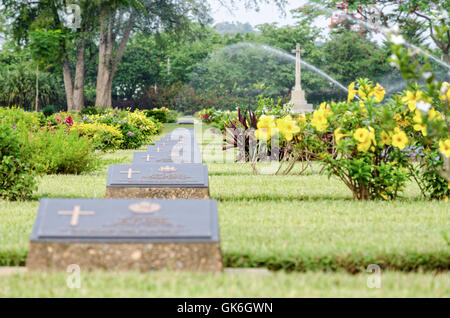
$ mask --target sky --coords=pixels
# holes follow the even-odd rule
[[[253,26],[265,23],[277,22],[281,25],[295,24],[295,20],[290,13],[289,10],[297,8],[303,5],[308,1],[304,0],[290,0],[286,8],[286,15],[283,17],[278,7],[274,4],[264,4],[260,5],[260,9],[258,12],[253,9],[247,9],[241,4],[237,5],[232,11],[220,5],[219,0],[208,0],[212,8],[212,17],[215,19],[214,23],[222,22],[229,21],[227,22],[237,21],[243,23],[248,22]]]
[[[275,4],[261,4],[259,10],[251,9],[246,9],[243,4],[239,4],[230,10],[220,4],[219,0],[208,0],[211,6],[211,14],[214,20],[214,24],[221,22],[230,22],[237,21],[243,23],[247,22],[253,26],[260,24],[277,22],[279,26],[289,25],[293,25],[298,21],[292,17],[290,10],[295,9],[304,5],[309,1],[305,0],[289,0],[285,8],[285,14],[283,14]],[[328,33],[329,18],[322,17],[316,20],[315,23],[316,26],[324,29],[323,35],[329,34]],[[242,1],[236,0],[237,3]]]

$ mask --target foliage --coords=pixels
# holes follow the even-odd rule
[[[129,124],[137,128],[143,136],[146,141],[152,136],[157,134],[161,128],[152,120],[147,117],[145,112],[136,109],[134,112],[128,112],[126,118]],[[167,114],[170,110],[164,108],[163,112]],[[167,116],[165,121],[167,123]],[[162,123],[164,121],[159,121]]]
[[[83,115],[80,122],[89,126],[81,126],[77,124],[74,126],[84,128],[82,133],[92,137],[96,136],[97,142],[95,142],[97,149],[105,150],[126,149],[133,149],[138,148],[150,139],[150,137],[160,132],[163,126],[159,123],[146,116],[145,112],[137,109],[133,113],[127,110],[97,109],[97,114],[91,115]]]
[[[168,121],[167,116],[167,112],[163,110],[158,110],[154,109],[152,110],[147,110],[146,112],[146,116],[155,118],[158,121],[162,123],[167,123]]]
[[[35,174],[33,161],[29,157],[30,152],[28,147],[22,140],[20,135],[17,131],[17,128],[13,127],[8,123],[4,123],[0,122],[0,199],[5,200],[10,200],[14,201],[19,200],[25,200],[30,198],[36,186]]]
[[[225,127],[226,123],[232,119],[236,119],[238,116],[238,111],[221,110],[217,110],[214,108],[209,108],[207,109],[205,108],[202,110],[195,114],[201,121],[207,123],[225,133]]]
[[[54,114],[55,112],[56,114],[56,110],[54,106],[52,105],[48,105],[44,107],[43,106],[42,112],[46,118],[47,117],[48,117]]]
[[[356,1],[348,1],[348,10],[352,13],[358,10],[358,18],[362,13],[362,17],[367,21],[372,17],[376,17],[377,29],[383,31],[383,28],[393,28],[394,25],[406,35],[412,36],[412,40],[416,41],[420,40],[420,35],[425,34],[430,34],[430,36],[422,37],[422,40],[431,39],[435,45],[440,51],[447,63],[450,63],[450,57],[449,53],[450,43],[450,5],[448,1],[431,1],[425,0],[403,1],[394,1],[385,6],[385,3],[371,0],[360,0]],[[308,4],[296,10],[303,22],[308,22],[323,15],[324,7],[328,9],[334,10],[339,0],[309,0]],[[352,24],[357,22],[347,21]]]
[[[40,121],[38,115],[35,113],[25,111],[22,109],[15,107],[7,108],[9,107],[0,107],[0,122],[9,125],[10,127],[17,128],[18,132],[27,134],[27,136],[29,132],[37,131],[40,126]]]
[[[30,70],[29,66],[24,64],[17,64],[5,69],[0,69],[0,104],[7,106],[19,106],[27,109],[31,109],[34,102],[35,94],[35,86],[36,74]],[[39,100],[40,104],[61,104],[64,95],[63,91],[62,84],[59,78],[55,78],[51,73],[41,72],[39,76]]]
[[[393,54],[391,62],[397,65],[402,75],[408,83],[408,88],[402,100],[408,107],[406,111],[410,114],[413,123],[411,133],[422,135],[417,146],[422,149],[420,170],[410,168],[421,188],[423,195],[430,198],[447,198],[450,194],[450,188],[445,188],[445,181],[450,182],[450,84],[438,80],[435,72],[430,72],[431,66],[427,61],[421,66],[413,54],[399,43],[392,43]],[[401,42],[401,35],[392,34]],[[426,79],[424,85],[418,85],[422,80]]]
[[[288,157],[291,162],[298,160],[305,152],[310,153],[321,149],[319,156],[330,176],[334,175],[341,179],[352,192],[356,200],[379,199],[395,199],[403,188],[406,181],[413,177],[418,182],[424,194],[431,192],[433,198],[445,198],[449,193],[443,181],[426,175],[432,173],[433,169],[428,169],[427,165],[438,147],[437,142],[427,138],[427,126],[443,125],[442,115],[433,108],[427,118],[422,118],[422,114],[416,107],[416,103],[431,102],[430,98],[418,91],[414,93],[408,91],[381,105],[385,93],[384,88],[366,79],[360,79],[356,86],[354,82],[350,84],[347,102],[329,104],[324,103],[311,114],[294,118],[289,115],[279,119],[272,115],[263,115],[258,118],[257,129],[254,134],[257,140],[273,152],[276,146],[274,137],[279,135],[281,158]],[[411,162],[412,159],[419,160],[426,173],[417,172],[417,165]],[[436,168],[438,163],[435,156],[432,163]],[[330,131],[334,132],[332,138],[327,138]],[[422,182],[429,183],[421,187]],[[271,160],[278,159],[272,155]],[[423,153],[427,154],[422,161]],[[357,95],[359,100],[353,101]]]
[[[99,112],[97,108],[93,106],[85,106],[87,107],[83,107],[80,112],[80,115],[97,115]]]
[[[247,111],[242,111],[239,106],[237,113],[237,118],[230,118],[228,122],[224,123],[226,133],[225,140],[228,144],[228,145],[224,147],[224,150],[232,148],[237,148],[239,151],[237,160],[242,162],[249,161],[252,156],[252,146],[253,146],[250,142],[252,138],[251,134],[257,127],[257,119],[256,115],[249,107]]]
[[[334,79],[344,83],[349,83],[358,78],[370,76],[370,78],[376,81],[380,80],[392,69],[387,60],[391,53],[389,45],[381,47],[371,40],[366,36],[354,31],[343,31],[341,32],[332,32],[330,36],[330,40],[326,42],[323,48],[325,64],[324,62],[324,69],[327,73],[332,74]],[[396,74],[396,80],[401,81],[399,74]]]
[[[77,130],[69,130],[62,128],[52,130],[42,129],[32,137],[31,144],[33,151],[32,159],[36,164],[40,171],[47,174],[78,174],[93,170],[96,166],[96,161],[93,142],[86,137],[80,136]]]
[[[144,144],[146,140],[144,136],[136,127],[132,125],[127,122],[124,122],[118,126],[118,129],[122,132],[123,140],[123,141],[120,146],[121,149],[136,149],[140,147]]]
[[[257,116],[266,115],[273,115],[277,117],[281,117],[285,116],[289,114],[291,109],[291,105],[285,105],[285,101],[284,100],[280,98],[276,101],[272,98],[265,98],[262,96],[260,96],[257,101],[257,108],[255,112]]]
[[[92,140],[95,149],[101,150],[103,151],[119,149],[123,141],[123,135],[120,129],[116,128],[116,127],[101,123],[88,123],[78,122],[73,125],[72,129],[78,132],[82,136],[84,136]]]

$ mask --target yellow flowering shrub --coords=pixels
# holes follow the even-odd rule
[[[126,118],[127,121],[138,129],[144,137],[148,139],[151,136],[157,134],[159,128],[155,122],[151,120],[151,119],[147,117],[144,111],[136,109],[134,112],[129,112],[127,117]]]
[[[425,197],[436,198],[444,198],[450,194],[446,182],[433,167],[439,166],[439,152],[446,157],[450,157],[450,141],[449,137],[439,140],[430,138],[429,132],[445,124],[445,117],[439,110],[443,107],[417,86],[410,88],[382,104],[385,94],[384,90],[379,84],[375,85],[365,78],[350,84],[347,102],[328,105],[324,104],[310,115],[310,126],[320,138],[327,131],[333,131],[333,141],[321,138],[323,153],[320,157],[330,175],[336,175],[351,189],[356,199],[393,199],[400,193],[406,181],[410,179],[417,181]],[[439,98],[442,101],[447,100],[447,91],[442,91]],[[330,146],[333,147],[332,155],[328,155]]]
[[[318,136],[315,140],[321,142],[322,155],[318,156],[330,175],[334,175],[341,179],[353,193],[354,198],[358,200],[377,199],[393,199],[400,193],[409,176],[406,168],[408,164],[408,157],[404,151],[410,143],[410,139],[394,118],[395,115],[399,122],[405,119],[397,111],[395,103],[380,104],[384,101],[385,92],[384,88],[366,79],[361,79],[349,85],[349,91],[346,103],[321,104],[319,108],[309,116],[310,129]],[[331,138],[326,138],[328,132],[332,132]]]
[[[71,128],[71,130],[76,130],[81,136],[85,136],[90,139],[92,139],[96,149],[104,151],[109,150],[114,150],[119,149],[121,144],[123,141],[123,136],[120,130],[116,127],[105,124],[99,123],[89,123],[75,122]]]

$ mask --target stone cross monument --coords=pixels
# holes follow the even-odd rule
[[[308,104],[305,98],[305,93],[302,89],[301,84],[301,73],[300,58],[300,54],[304,52],[304,51],[300,49],[300,44],[297,42],[296,49],[291,52],[296,54],[296,70],[295,85],[292,90],[290,104],[293,104],[292,113],[299,113],[312,112],[313,110],[312,104]]]

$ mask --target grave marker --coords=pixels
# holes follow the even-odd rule
[[[208,170],[206,166],[201,164],[191,164],[159,163],[150,162],[150,163],[127,165],[109,165],[106,194],[106,198],[205,198],[209,198],[209,193]],[[146,159],[150,156],[150,161],[152,155],[145,154]],[[140,155],[138,158],[145,157]]]
[[[216,200],[166,200],[132,199],[42,199],[38,211],[32,233],[27,262],[27,267],[32,270],[46,270],[50,269],[65,270],[69,265],[76,264],[83,270],[105,269],[110,270],[138,270],[145,271],[162,269],[212,271],[222,271],[222,264],[219,240],[217,205]]]

